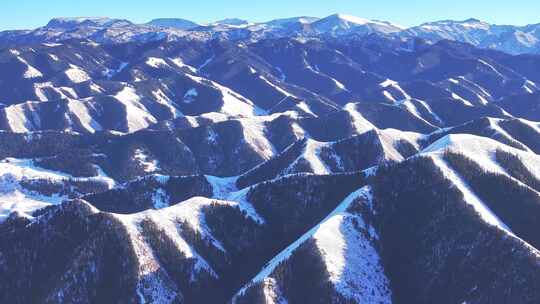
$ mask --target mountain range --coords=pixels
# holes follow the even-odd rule
[[[418,38],[430,43],[435,43],[442,40],[451,40],[471,44],[477,47],[496,50],[516,55],[521,54],[540,54],[540,23],[523,26],[503,25],[492,24],[472,18],[463,21],[445,20],[430,22],[408,28],[384,21],[366,19],[344,14],[335,14],[324,18],[308,17],[304,16],[273,20],[266,22],[255,22],[234,18],[203,24],[180,18],[159,18],[144,24],[136,24],[124,19],[101,18],[97,17],[55,18],[45,26],[34,30],[17,30],[0,32],[0,45],[53,42],[70,39],[89,39],[102,43],[115,43],[135,41],[178,40],[186,39],[207,40],[221,37],[226,39],[252,42],[269,38],[293,37],[311,39],[322,36],[337,37],[354,37],[359,38],[373,34],[386,36],[402,41]]]
[[[112,18],[56,18],[40,29],[0,32],[0,303],[536,303],[540,303],[540,232],[540,61],[537,26],[494,26],[477,20],[433,22],[407,29],[391,23],[338,14],[326,18],[298,17],[255,23],[238,19],[227,19],[204,25],[181,19],[157,19],[143,25]]]

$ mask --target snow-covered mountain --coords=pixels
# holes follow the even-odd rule
[[[164,27],[168,27],[175,28],[183,30],[188,30],[200,26],[200,25],[196,23],[189,20],[178,18],[157,18],[159,19],[154,19],[147,23],[148,24],[153,26]]]
[[[338,36],[346,34],[356,34],[365,35],[373,33],[387,34],[399,32],[402,28],[387,22],[366,19],[354,16],[343,14],[335,14],[316,21],[311,24],[315,31],[321,34],[327,34],[335,36]]]
[[[135,24],[127,20],[97,17],[55,18],[45,26],[34,30],[12,31],[0,32],[0,46],[18,45],[32,43],[49,43],[72,39],[90,39],[97,42],[115,43],[140,41],[173,40],[191,39],[196,40],[211,40],[219,37],[229,40],[252,42],[270,38],[291,37],[306,39],[315,39],[320,36],[332,37],[341,39],[362,38],[369,35],[388,36],[401,41],[405,48],[415,43],[414,40],[419,38],[433,44],[444,39],[471,44],[477,47],[501,51],[512,54],[540,54],[540,24],[521,26],[491,24],[473,18],[462,21],[446,20],[430,22],[408,28],[385,21],[367,19],[345,14],[334,14],[323,18],[308,17],[304,16],[272,20],[265,22],[256,22],[235,18],[229,18],[201,25],[186,19],[176,18],[163,18],[155,19],[145,24]]]
[[[536,24],[524,26],[498,25],[492,24],[475,19],[468,19],[463,21],[457,21],[447,20],[427,23],[407,29],[401,34],[406,37],[418,37],[429,41],[436,42],[445,39],[458,41],[468,43],[478,47],[497,50],[513,54],[533,53],[538,54],[540,51],[540,24]]]
[[[405,30],[389,23],[337,14],[326,18],[298,17],[259,23],[232,19],[197,26],[180,19],[157,19],[147,25],[106,18],[57,18],[38,30],[0,33],[0,303],[475,303],[540,303],[540,240],[538,218],[540,202],[540,55],[524,56],[495,51],[481,39],[486,35],[499,35],[500,28],[476,20],[436,22]]]

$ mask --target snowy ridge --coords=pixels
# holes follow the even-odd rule
[[[436,165],[441,169],[446,178],[450,180],[464,196],[464,200],[467,204],[471,205],[480,217],[483,220],[488,224],[498,228],[517,240],[530,250],[531,253],[540,258],[540,251],[530,244],[513,233],[507,225],[502,221],[498,217],[495,213],[491,211],[487,205],[475,194],[461,177],[439,156],[433,155],[431,157]]]
[[[304,161],[308,163],[314,174],[323,175],[332,173],[332,171],[322,159],[320,155],[322,148],[328,146],[328,143],[320,142],[307,138],[306,140],[304,149],[301,155],[284,170],[283,175],[287,175],[296,171],[296,167],[300,165],[300,162]]]
[[[219,84],[213,81],[189,74],[184,74],[194,81],[201,84],[214,87],[216,89],[221,93],[223,103],[222,107],[220,111],[224,114],[232,116],[248,117],[265,114],[265,112],[261,109],[255,106],[253,102],[230,89]]]
[[[348,112],[352,119],[352,122],[355,129],[358,134],[361,134],[368,131],[376,128],[373,124],[366,119],[356,110],[357,104],[353,103],[347,103],[349,104],[345,105],[344,110]]]
[[[31,110],[35,107],[35,103],[24,103],[22,104],[12,105],[3,109],[7,119],[8,124],[12,132],[23,133],[37,129],[39,127],[40,121],[38,116]],[[26,112],[30,112],[34,114],[31,116],[32,120],[29,120],[27,117]]]
[[[521,184],[522,183],[509,175],[497,162],[495,158],[495,154],[497,150],[501,150],[519,156],[520,159],[533,175],[540,179],[540,156],[534,153],[521,150],[505,145],[489,138],[466,134],[451,134],[440,139],[422,151],[421,154],[433,154],[440,155],[447,151],[460,153],[473,160],[485,170],[489,172],[506,175],[508,178],[512,179]]]
[[[264,224],[265,220],[259,215],[252,204],[247,199],[247,195],[251,187],[249,187],[239,190],[236,185],[239,176],[225,178],[206,175],[205,177],[212,187],[213,191],[213,198],[223,201],[227,201],[237,207],[242,211],[246,213],[246,215],[260,225]]]
[[[134,152],[133,159],[137,161],[142,167],[144,171],[148,173],[152,173],[156,172],[160,170],[159,165],[159,161],[152,159],[147,155],[143,149],[137,148]]]
[[[27,62],[24,58],[18,56],[17,59],[26,66],[26,69],[23,75],[23,78],[28,79],[38,78],[43,77],[43,74],[38,70]]]
[[[332,212],[321,222],[306,233],[267,263],[261,272],[257,275],[235,295],[232,302],[236,303],[237,299],[244,294],[247,289],[260,282],[264,282],[265,296],[267,292],[267,285],[272,282],[272,274],[276,267],[287,260],[295,251],[298,247],[312,237],[315,241],[330,275],[330,280],[339,294],[358,303],[391,303],[391,296],[388,279],[384,276],[379,256],[371,242],[378,238],[372,227],[366,225],[361,216],[349,213],[347,209],[355,202],[361,199],[363,203],[371,205],[372,196],[370,187],[366,186],[352,193],[339,204],[336,209]],[[353,222],[358,223],[360,231],[356,227]],[[275,292],[276,288],[270,289]]]
[[[76,100],[68,99],[67,106],[71,113],[78,119],[81,124],[88,132],[93,133],[97,131],[102,131],[103,127],[96,121],[92,117],[90,109],[91,105],[87,103]]]
[[[194,218],[186,218],[183,213],[178,214],[178,209],[174,209],[173,206],[159,210],[151,210],[131,215],[114,215],[117,217],[127,226],[128,226],[133,235],[138,237],[142,228],[140,226],[141,222],[146,219],[149,219],[155,222],[165,234],[173,240],[179,251],[183,253],[186,257],[195,259],[194,270],[192,274],[192,280],[194,280],[199,272],[204,270],[214,277],[218,276],[211,267],[180,235],[181,228],[178,221],[181,220],[186,220],[191,226],[196,225],[199,223],[192,224],[189,220]]]
[[[90,76],[83,70],[79,67],[72,64],[70,64],[70,68],[68,69],[64,72],[67,77],[74,83],[81,83],[86,81],[91,80]]]
[[[15,212],[28,216],[36,210],[51,205],[56,205],[61,203],[69,197],[64,194],[54,193],[49,195],[45,195],[33,190],[25,189],[21,184],[22,181],[44,181],[53,182],[59,184],[70,182],[97,182],[106,185],[108,189],[112,189],[117,183],[107,176],[98,166],[94,165],[99,173],[94,177],[74,177],[68,174],[61,172],[44,169],[35,165],[33,160],[27,159],[20,159],[6,158],[0,162],[0,222],[6,219],[10,213]]]
[[[531,250],[533,254],[540,256],[540,252],[524,240],[515,235],[505,223],[475,194],[467,183],[459,175],[443,158],[443,154],[448,151],[462,154],[474,161],[485,171],[503,175],[521,185],[528,188],[533,192],[540,196],[538,192],[508,174],[497,162],[495,158],[495,151],[502,150],[518,156],[525,167],[535,176],[540,179],[540,157],[534,153],[528,152],[513,148],[487,138],[463,134],[456,135],[448,135],[442,138],[424,150],[420,155],[430,157],[441,170],[447,179],[451,181],[463,195],[466,203],[471,205],[481,218],[487,223],[498,228],[518,240]]]
[[[447,179],[451,181],[464,196],[464,201],[472,206],[478,214],[485,222],[498,228],[508,233],[513,235],[509,227],[498,218],[481,199],[477,196],[460,176],[440,157],[436,156],[431,156],[434,162],[441,170]]]
[[[320,157],[321,149],[325,144],[311,139],[307,139],[306,145],[303,156],[305,160],[307,160],[313,170],[313,173],[318,174],[329,174],[331,171]]]
[[[242,126],[243,132],[244,137],[247,143],[260,155],[266,160],[270,159],[278,153],[272,143],[268,140],[265,134],[265,128],[263,123],[259,121],[255,121],[252,119],[240,119],[239,121]]]
[[[134,88],[126,86],[120,91],[114,97],[124,105],[126,110],[126,114],[127,126],[128,132],[134,132],[141,129],[147,128],[151,123],[155,123],[157,122],[156,118],[151,115],[144,105],[140,102],[141,100]]]
[[[114,215],[124,226],[127,231],[131,247],[138,259],[138,274],[136,290],[140,303],[154,302],[165,303],[173,303],[173,299],[178,295],[175,289],[174,284],[162,268],[157,257],[150,246],[146,241],[141,233],[140,220],[132,216],[120,215]]]

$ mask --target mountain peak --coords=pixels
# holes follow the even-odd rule
[[[159,19],[154,19],[147,23],[149,25],[161,27],[168,27],[180,29],[184,30],[188,30],[199,26],[200,25],[196,23],[186,19],[178,18],[157,18]]]
[[[367,19],[351,15],[339,13],[337,13],[327,17],[330,18],[334,18],[342,20],[348,22],[361,25],[369,23],[371,23],[371,21]]]
[[[117,19],[106,17],[58,17],[50,20],[46,26],[51,28],[64,28],[66,29],[83,26],[105,27],[114,26],[123,26],[133,24],[129,21],[124,19]]]
[[[482,23],[482,21],[478,19],[474,18],[470,18],[463,21],[464,22],[469,22]]]
[[[243,19],[235,18],[228,18],[220,20],[214,22],[214,24],[225,25],[236,26],[240,26],[249,24],[249,21]]]

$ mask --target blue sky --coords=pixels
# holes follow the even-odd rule
[[[536,0],[390,0],[375,1],[371,0],[242,0],[159,0],[134,1],[119,0],[0,0],[0,30],[13,29],[33,28],[43,25],[54,16],[106,16],[130,19],[135,22],[145,22],[157,17],[179,17],[201,22],[213,21],[227,17],[235,17],[257,21],[263,21],[275,18],[305,15],[320,17],[339,12],[366,18],[386,20],[406,26],[416,25],[423,22],[444,19],[462,20],[472,17],[500,24],[522,24],[540,23],[540,1]]]

